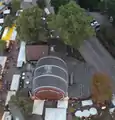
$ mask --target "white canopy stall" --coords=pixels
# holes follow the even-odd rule
[[[10,112],[4,112],[4,113],[1,120],[12,120],[12,117]]]
[[[14,91],[8,91],[8,93],[6,99],[5,105],[7,105],[9,102],[12,96],[16,95],[16,92]]]
[[[110,115],[111,114],[115,111],[115,108],[110,108],[109,111]]]
[[[85,101],[81,101],[83,108],[85,106],[89,106],[93,105],[93,101],[91,100],[83,100]]]
[[[4,22],[4,18],[0,18],[0,24],[3,24]]]
[[[42,100],[34,100],[34,102],[32,114],[41,115],[43,114],[44,102],[46,101]]]
[[[26,59],[25,50],[26,43],[22,41],[20,47],[20,49],[17,62],[17,67],[22,67],[23,63],[26,63]]]
[[[46,108],[45,113],[45,120],[66,120],[66,109],[60,108]]]
[[[91,115],[97,115],[98,114],[97,109],[92,107],[92,109],[91,107],[89,111]]]
[[[10,87],[10,91],[16,91],[17,92],[19,88],[20,79],[20,75],[18,74],[14,74],[12,80],[12,82]]]
[[[111,101],[114,106],[115,106],[115,95],[113,93],[112,100]]]
[[[84,110],[83,113],[83,117],[89,117],[90,116],[90,112],[88,110]]]
[[[75,112],[75,116],[77,117],[81,117],[79,118],[83,117],[83,112],[79,110]]]
[[[4,69],[7,58],[6,56],[0,56],[0,64],[2,68],[3,69],[0,71],[2,75]]]
[[[3,13],[3,14],[7,15],[8,13],[9,15],[11,11],[9,10],[11,9],[6,9],[8,10],[4,10]]]
[[[67,97],[66,97],[62,100],[58,100],[57,107],[58,108],[63,108],[67,109],[68,107],[68,102],[69,98]]]

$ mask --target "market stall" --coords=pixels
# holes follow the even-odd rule
[[[16,41],[16,39],[17,33],[16,28],[14,24],[11,28],[7,27],[5,28],[3,33],[1,39],[2,40],[6,41],[6,47],[8,48],[10,44],[10,42],[12,42]]]
[[[26,43],[22,41],[21,43],[19,52],[17,62],[17,67],[19,68],[23,66],[23,63],[26,63],[26,59],[25,50]]]
[[[0,72],[1,76],[4,70],[5,65],[7,58],[6,56],[0,56],[0,65],[1,67]]]

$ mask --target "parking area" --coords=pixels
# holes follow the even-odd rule
[[[78,97],[84,97],[82,98],[90,96],[91,88],[91,82],[93,74],[97,71],[91,66],[86,63],[82,63],[72,58],[70,59],[71,58],[66,58],[67,66],[68,64],[69,73],[70,75],[73,71],[73,76],[74,84],[70,86],[69,87],[69,97],[76,97],[80,98]]]

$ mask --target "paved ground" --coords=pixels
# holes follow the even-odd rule
[[[104,72],[108,74],[112,79],[113,85],[115,85],[115,73],[114,75],[115,69],[115,61],[105,48],[101,45],[98,39],[94,37],[93,37],[89,40],[85,41],[83,45],[81,46],[79,50],[82,55],[89,65],[93,66],[97,71]],[[108,25],[106,24],[110,25],[109,20],[108,22],[107,18],[102,15],[98,13],[91,13],[91,15],[95,17],[98,22],[100,22],[100,24],[104,24]],[[115,88],[113,87],[114,90],[112,91],[115,92]]]
[[[6,83],[9,83],[10,84],[12,80],[13,74],[20,73],[20,72],[16,67],[16,62],[17,64],[16,60],[17,62],[18,51],[16,50],[16,46],[14,45],[11,52],[9,53],[3,54],[8,57],[9,61],[8,65],[8,69],[7,69],[5,74],[3,78],[4,84],[4,88],[2,92],[1,90],[0,96],[0,100],[4,101],[2,102],[0,103],[0,107],[3,109],[4,106],[1,106],[1,104],[5,104],[3,102],[5,102],[7,94],[8,87],[7,87]],[[13,60],[12,58],[13,56]]]
[[[93,66],[97,71],[107,73],[112,79],[113,85],[115,85],[115,73],[114,75],[115,67],[115,61],[111,56],[100,43],[96,38],[92,38],[91,40],[85,41],[83,45],[81,46],[79,50],[82,55],[89,65]],[[115,88],[113,87],[114,88],[114,92],[115,92]]]
[[[69,91],[68,89],[69,93],[69,97],[86,97],[90,95],[90,89],[92,77],[94,72],[96,71],[93,66],[92,66],[87,63],[82,63],[77,60],[76,59],[67,57],[66,59],[65,57],[65,60],[68,66],[69,72],[70,75],[73,71],[73,74],[74,78],[73,76],[74,82],[75,84],[71,85],[73,86],[69,86]]]
[[[90,12],[90,15],[94,17],[100,24],[108,25],[112,25],[108,22],[108,20],[107,16],[101,15],[100,13],[94,12]]]
[[[79,50],[82,56],[83,56],[87,63],[84,64],[72,59],[68,60],[67,58],[66,61],[68,64],[69,68],[69,72],[75,71],[74,72],[74,79],[76,83],[70,87],[69,88],[69,96],[77,96],[75,97],[84,96],[88,96],[90,94],[90,90],[91,80],[94,73],[98,71],[100,72],[104,72],[108,74],[112,79],[112,82],[114,86],[115,84],[115,61],[109,53],[105,49],[100,43],[97,39],[97,38],[94,37],[89,40],[84,42],[84,43],[80,48]],[[93,13],[89,13],[101,24],[103,24],[110,25],[110,24],[105,16],[104,16],[99,13]],[[115,88],[113,86],[113,92],[115,92]]]

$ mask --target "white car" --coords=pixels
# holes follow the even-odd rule
[[[100,29],[100,25],[95,19],[91,22],[91,26],[97,31],[101,30]]]

